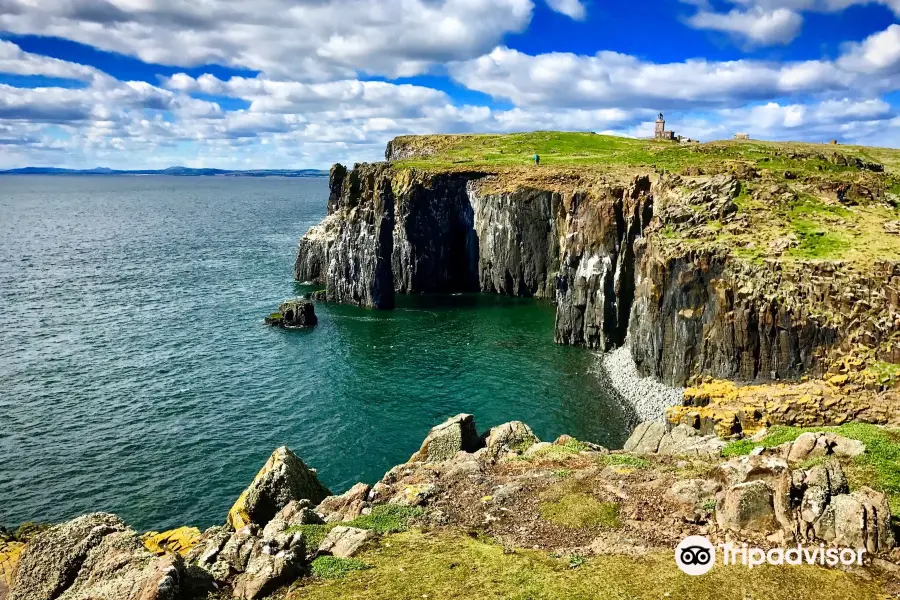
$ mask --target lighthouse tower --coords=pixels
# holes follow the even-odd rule
[[[655,139],[666,139],[665,132],[665,122],[664,118],[663,113],[659,113],[659,117],[655,123]]]

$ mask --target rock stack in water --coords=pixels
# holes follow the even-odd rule
[[[265,320],[265,324],[286,328],[308,328],[316,325],[318,321],[315,311],[313,303],[305,299],[298,298],[283,302],[280,306],[277,312],[270,314]]]

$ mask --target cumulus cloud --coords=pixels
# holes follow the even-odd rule
[[[207,0],[203,2],[104,0],[3,0],[0,12],[0,29],[15,33],[62,37],[102,49],[138,57],[148,63],[187,66],[218,64],[261,71],[272,76],[303,80],[320,80],[352,77],[357,73],[407,77],[426,71],[431,65],[474,57],[496,45],[506,33],[522,31],[530,21],[533,9],[532,0],[272,0]],[[555,2],[570,10],[580,3],[571,0]]]
[[[548,6],[553,10],[577,20],[583,20],[586,16],[586,9],[583,3],[579,0],[547,0]]]
[[[785,45],[794,40],[799,34],[803,24],[802,12],[839,12],[856,5],[880,4],[887,7],[900,17],[900,0],[725,0],[736,8],[724,12],[717,11],[708,0],[680,0],[684,3],[697,6],[697,12],[684,20],[688,25],[696,29],[723,32],[731,35],[740,41],[754,45]]]
[[[89,81],[109,78],[105,74],[92,67],[69,62],[23,51],[19,46],[11,42],[0,40],[0,72],[19,75],[36,75],[55,78]]]
[[[659,64],[643,61],[633,56],[611,52],[601,52],[593,56],[578,55],[570,53],[550,53],[533,56],[504,47],[497,48],[488,55],[453,65],[450,71],[455,79],[466,86],[498,98],[507,99],[520,106],[612,107],[617,106],[698,108],[744,104],[748,102],[801,94],[846,93],[873,95],[897,88],[900,74],[900,25],[892,25],[885,31],[872,35],[861,43],[848,45],[837,61],[807,61],[780,63],[745,60],[714,62],[700,59],[674,63]]]
[[[719,13],[703,10],[699,11],[686,21],[693,28],[725,32],[752,43],[761,45],[788,44],[796,38],[800,31],[803,21],[802,15],[785,8],[769,10],[756,6],[748,10],[734,9],[727,13]]]

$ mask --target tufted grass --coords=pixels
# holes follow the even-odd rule
[[[357,559],[349,558],[342,558],[331,556],[319,556],[312,561],[311,567],[311,571],[314,576],[324,579],[340,579],[352,572],[365,570],[372,567]]]
[[[852,487],[868,486],[887,494],[893,516],[900,515],[900,431],[867,424],[852,423],[839,426],[804,428],[781,426],[772,427],[759,443],[746,439],[729,443],[723,450],[723,456],[729,457],[749,454],[756,447],[774,447],[794,440],[803,432],[830,431],[851,439],[862,441],[866,446],[866,453],[852,460],[846,469],[848,478]]]
[[[825,589],[829,600],[876,600],[884,591],[877,581],[862,579],[840,570],[806,566],[762,567],[750,570],[742,566],[726,567],[719,565],[703,577],[692,577],[679,572],[670,552],[654,553],[639,557],[612,555],[589,557],[552,556],[544,552],[505,548],[490,541],[452,533],[410,531],[382,538],[381,544],[360,555],[359,560],[373,568],[345,573],[340,579],[312,578],[298,584],[287,594],[288,600],[328,600],[342,598],[361,600],[447,600],[479,598],[518,600],[657,600],[663,598],[689,598],[693,600],[718,600],[724,598],[747,598],[773,600],[821,600]]]
[[[539,507],[541,517],[554,524],[573,529],[592,528],[618,528],[622,525],[619,516],[619,505],[614,502],[602,502],[585,493],[576,492],[564,494],[556,500],[542,502]]]
[[[424,515],[423,508],[386,504],[373,507],[371,513],[367,515],[362,515],[351,521],[344,523],[342,525],[372,530],[379,534],[383,534],[406,531],[409,527],[411,521]]]

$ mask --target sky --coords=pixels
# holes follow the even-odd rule
[[[227,168],[326,168],[333,163],[380,160],[387,140],[404,134],[529,131],[539,129],[590,131],[637,137],[651,136],[657,114],[664,111],[669,130],[703,141],[730,138],[739,131],[758,139],[817,141],[900,147],[900,0],[125,0],[0,0],[0,169],[26,166],[160,168],[176,165]]]

